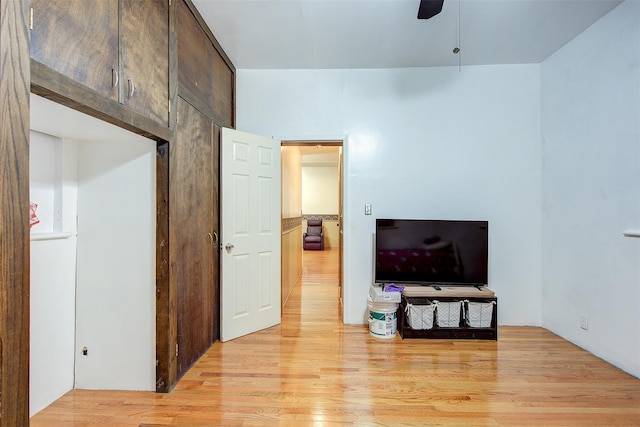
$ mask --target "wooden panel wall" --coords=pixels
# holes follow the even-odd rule
[[[281,242],[281,306],[284,306],[291,293],[302,274],[302,237],[303,229],[299,225],[293,229],[285,231],[284,223]]]
[[[171,286],[169,268],[169,228],[169,142],[158,143],[156,158],[156,392],[168,392],[177,381],[176,375],[177,367],[175,344],[177,340],[177,328],[175,304],[176,298],[176,287]]]
[[[161,393],[170,392],[177,382],[177,356],[176,351],[177,335],[176,288],[171,279],[170,270],[170,219],[169,215],[170,199],[169,193],[171,187],[169,169],[171,146],[175,138],[175,131],[177,116],[177,64],[176,3],[172,2],[169,12],[169,96],[171,112],[169,116],[170,139],[158,142],[156,161],[156,392]]]
[[[0,426],[28,426],[29,404],[28,386],[29,376],[29,191],[29,90],[30,79],[28,19],[30,2],[26,0],[0,0],[0,55],[2,59],[0,74],[0,269]]]

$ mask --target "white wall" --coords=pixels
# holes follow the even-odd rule
[[[338,215],[338,208],[339,172],[337,166],[308,166],[302,165],[302,213],[305,215]]]
[[[36,211],[39,222],[31,227],[31,231],[37,233],[60,231],[60,213],[58,205],[61,197],[61,178],[58,171],[62,166],[62,158],[63,140],[59,138],[31,130],[30,135],[30,168],[29,172],[30,202],[37,204]]]
[[[31,132],[31,198],[45,208],[38,214],[42,222],[32,228],[31,256],[30,415],[35,414],[73,388],[155,390],[155,142],[140,138],[136,141],[79,142]],[[89,348],[88,356],[81,355],[83,345]],[[52,217],[59,218],[57,227]]]
[[[155,169],[155,142],[140,137],[138,141],[83,142],[80,146],[79,155],[77,287],[76,388],[95,389],[155,390],[155,384]],[[89,355],[82,355],[82,348],[86,346]]]
[[[76,248],[77,180],[77,146],[74,142],[32,131],[30,137],[30,199],[39,204],[37,212],[40,223],[31,228],[32,238],[30,249],[30,415],[35,414],[73,388],[74,380],[75,298]]]
[[[543,326],[640,378],[640,322],[638,315],[640,304],[640,239],[624,237],[623,230],[640,228],[640,2],[627,0],[545,61],[541,67],[542,97],[543,169],[543,297]],[[588,331],[580,328],[580,316],[588,319]]]
[[[372,237],[376,217],[487,219],[490,224],[490,285],[499,297],[499,323],[541,325],[541,271],[540,86],[538,65],[512,65],[456,68],[369,70],[237,70],[237,127],[241,130],[288,139],[345,139],[344,204],[344,319],[345,323],[366,323],[366,292],[372,280]],[[364,203],[372,203],[374,215],[364,216]]]
[[[30,416],[34,414],[74,387],[81,388],[155,390],[155,142],[37,96],[31,95],[31,127],[30,186],[34,202],[42,201],[42,223],[33,227],[31,247]],[[89,349],[89,356],[81,356],[81,348],[86,345]]]

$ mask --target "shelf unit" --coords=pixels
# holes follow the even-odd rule
[[[33,231],[30,235],[30,240],[33,241],[56,240],[67,239],[72,237],[73,233],[69,232],[53,232],[33,233]]]
[[[497,340],[497,299],[493,293],[490,293],[491,296],[483,295],[478,295],[477,288],[470,288],[468,293],[461,289],[457,290],[448,296],[446,291],[439,295],[437,290],[426,292],[427,296],[410,296],[402,295],[401,302],[398,306],[397,317],[398,324],[397,329],[403,339],[410,338],[437,339],[468,339]],[[429,329],[413,329],[409,324],[407,317],[406,310],[407,304],[420,305],[427,305],[433,303],[433,301],[444,302],[457,302],[461,301],[476,302],[484,302],[493,303],[491,323],[489,327],[470,327],[465,316],[465,310],[460,309],[459,327],[438,327],[435,312],[434,315],[433,327]]]

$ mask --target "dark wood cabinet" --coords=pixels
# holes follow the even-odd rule
[[[197,12],[187,0],[179,0],[177,9],[178,55],[178,76],[179,90],[183,93],[187,92],[189,97],[197,99],[205,109],[209,111],[215,123],[220,126],[235,127],[235,69]]]
[[[235,72],[224,58],[220,51],[216,50],[213,57],[213,91],[214,95],[213,112],[217,120],[222,126],[231,127],[235,127],[234,115],[235,107]]]
[[[32,59],[109,99],[124,105],[141,115],[165,126],[169,127],[169,0],[98,0],[94,1],[78,0],[32,0],[33,14],[30,51]]]
[[[30,50],[31,58],[99,93],[105,97],[118,101],[119,97],[118,83],[119,79],[119,0],[102,0],[89,2],[84,0],[32,0],[33,17],[31,27],[31,39]]]
[[[200,101],[209,109],[213,110],[213,60],[215,49],[206,32],[189,6],[183,0],[179,0],[177,7],[178,59],[178,83]]]
[[[168,0],[124,0],[121,14],[122,26],[121,79],[120,83],[121,97],[121,102],[141,114],[169,127],[169,7]]]

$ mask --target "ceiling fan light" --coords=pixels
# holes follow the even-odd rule
[[[428,19],[440,13],[442,10],[444,0],[421,0],[419,5],[418,16],[417,14],[418,19]]]

